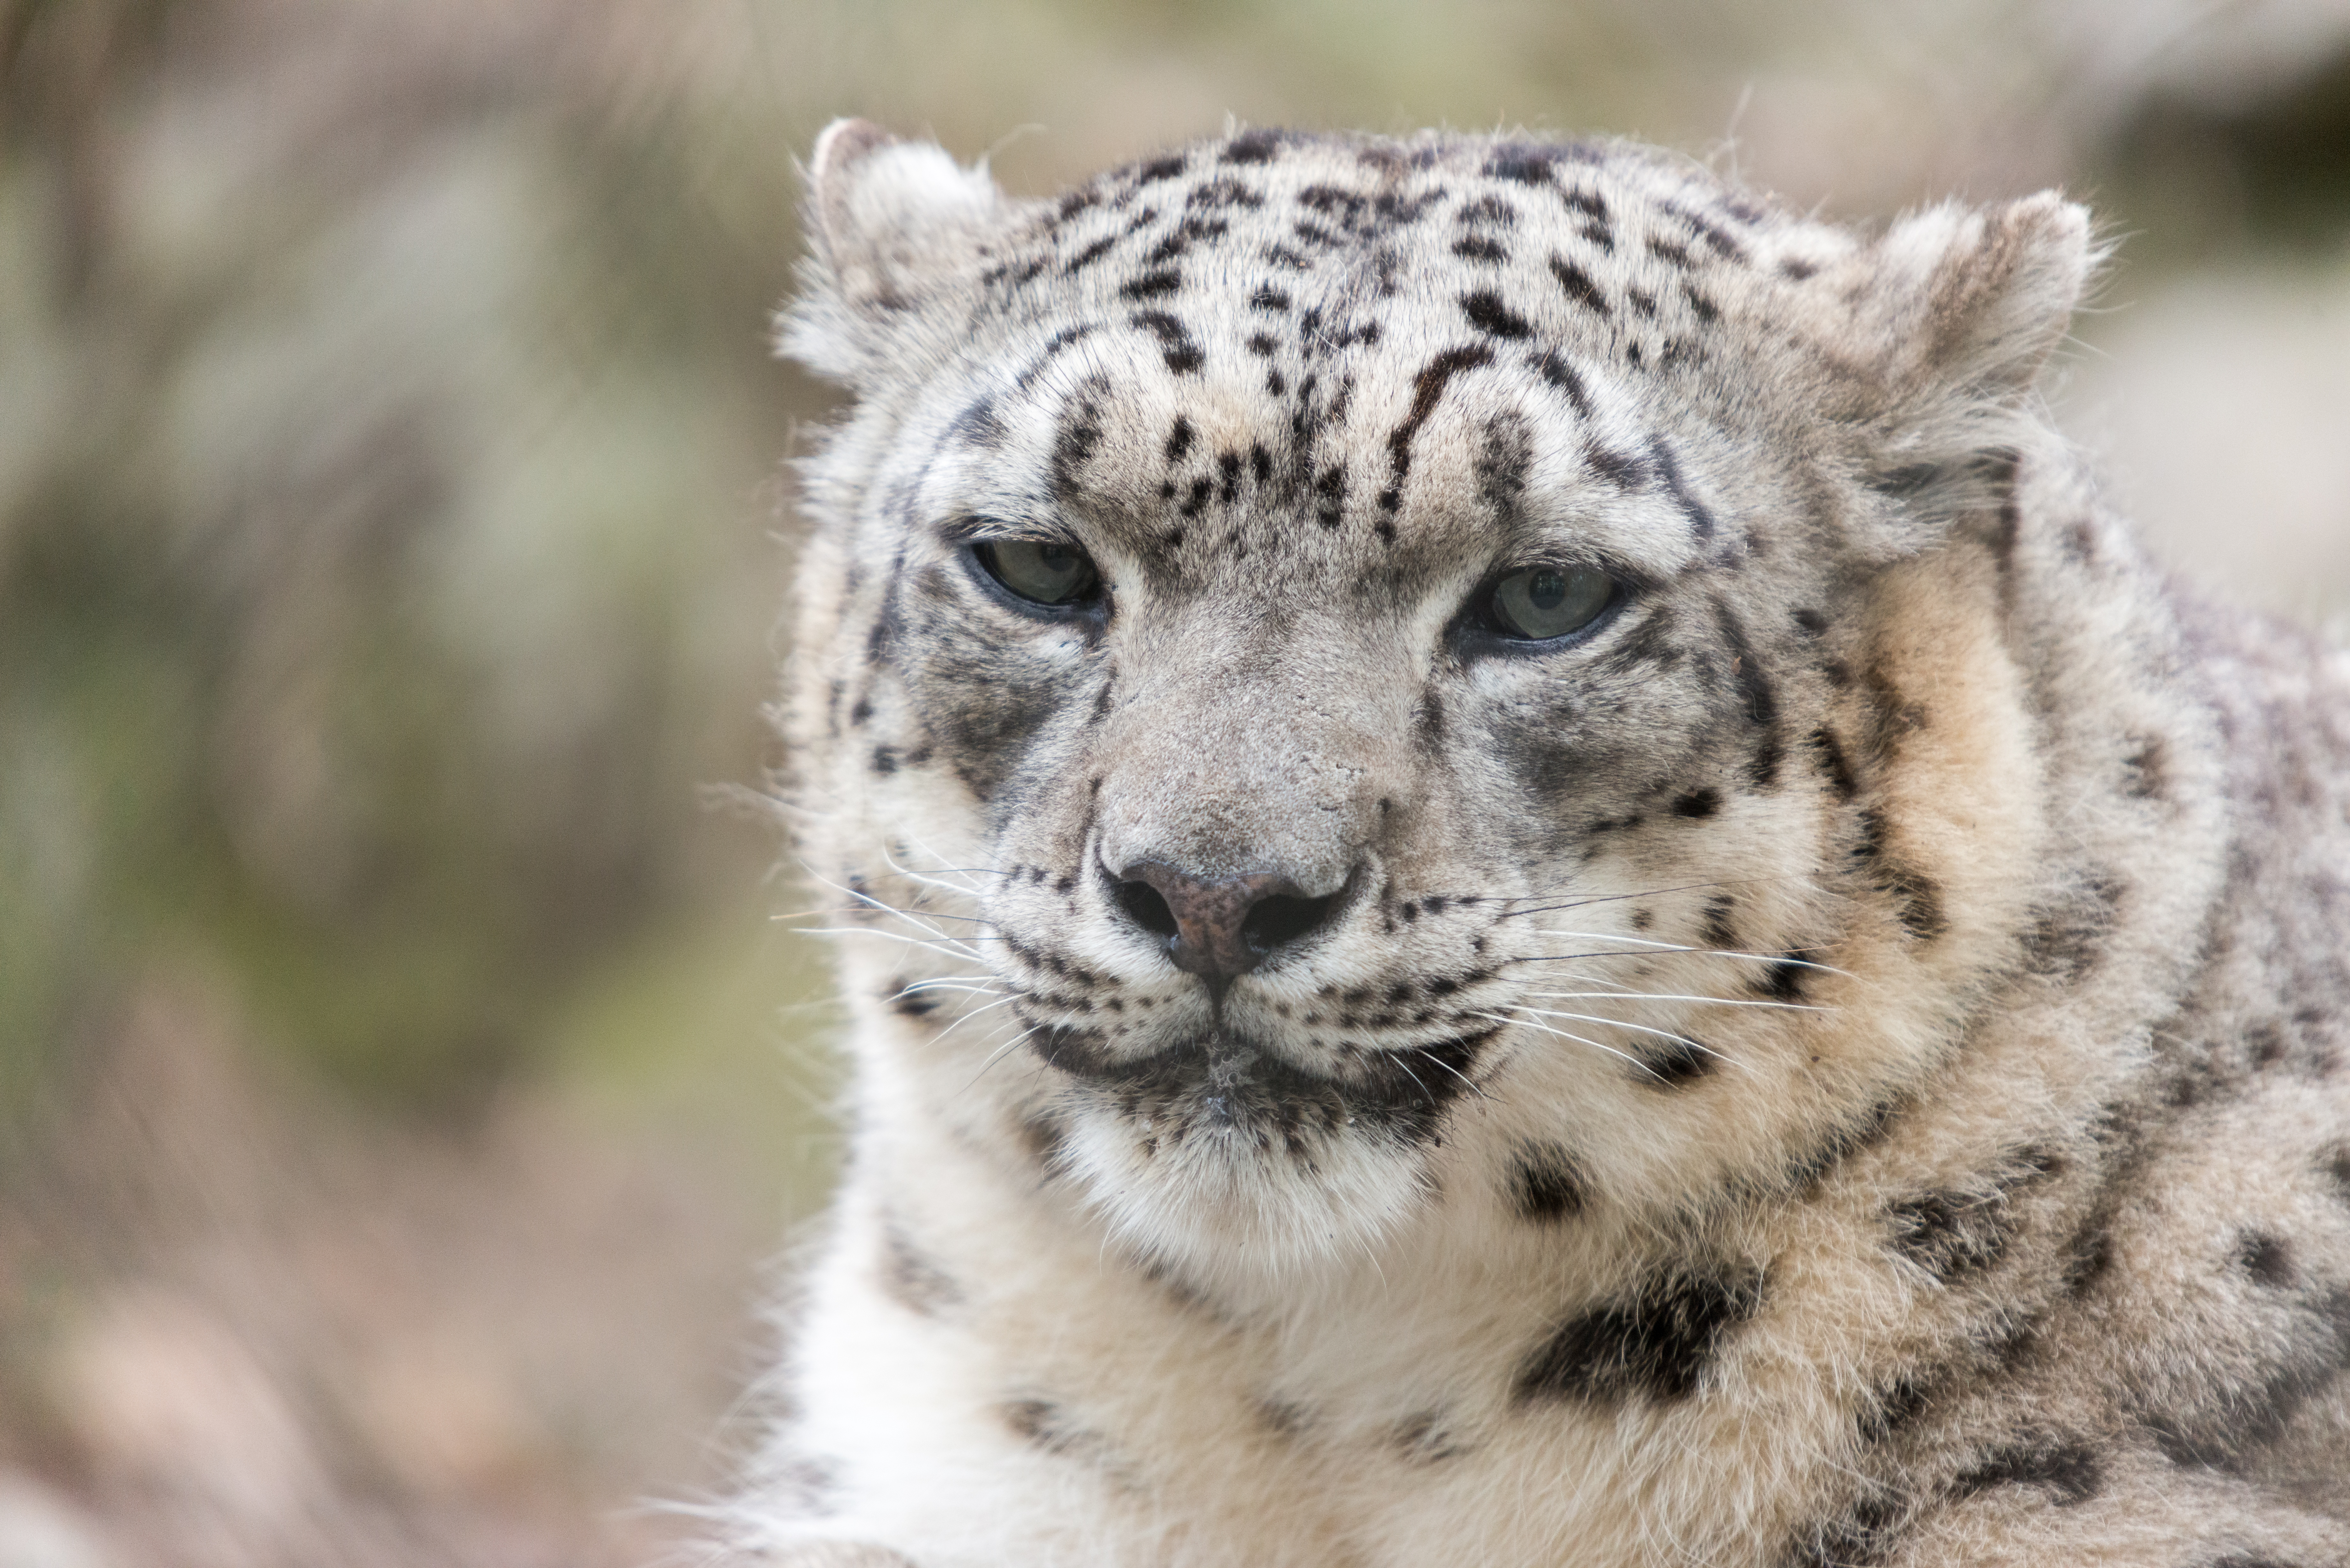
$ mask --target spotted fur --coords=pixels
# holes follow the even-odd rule
[[[834,902],[858,1066],[850,1169],[795,1326],[777,1430],[733,1518],[745,1557],[800,1563],[1374,1565],[2350,1563],[2350,669],[2300,634],[2177,599],[2100,505],[2032,391],[2095,263],[2085,213],[2055,196],[1920,212],[1867,236],[1796,215],[1674,157],[1622,143],[1240,133],[1114,170],[1052,202],[1014,201],[935,149],[844,121],[812,161],[814,258],[785,343],[856,399],[805,471],[810,515],[790,709],[802,855]],[[1570,637],[1513,638],[1479,608],[1510,571],[1605,573],[1610,607]],[[1099,592],[1055,609],[1019,597],[986,564],[1022,541],[1084,554]]]

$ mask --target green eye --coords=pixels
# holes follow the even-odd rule
[[[1098,585],[1098,572],[1088,556],[1080,549],[1066,544],[1015,540],[982,541],[972,547],[977,559],[993,578],[1019,598],[1047,606],[1070,606],[1092,597]]]
[[[1607,574],[1584,568],[1540,567],[1507,575],[1492,588],[1488,610],[1493,628],[1510,638],[1541,641],[1565,636],[1592,624],[1615,598],[1616,584]]]

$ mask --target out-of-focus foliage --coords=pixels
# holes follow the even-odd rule
[[[754,784],[775,761],[761,717],[791,557],[784,458],[828,396],[767,356],[766,324],[795,252],[794,158],[837,113],[930,132],[1025,192],[1222,123],[1526,125],[1642,134],[1722,161],[1799,203],[1861,218],[1950,191],[1985,199],[2062,182],[2087,194],[2128,244],[2083,355],[2069,410],[2112,447],[2162,546],[2211,581],[2314,616],[2350,606],[2350,460],[2336,454],[2350,384],[2350,0],[0,0],[0,1536],[60,1498],[119,1516],[112,1539],[177,1563],[590,1561],[588,1536],[545,1522],[679,1483],[727,1389],[751,1253],[819,1199],[827,1168],[822,1048],[811,954],[765,938],[775,827],[708,810],[709,785]],[[217,1391],[183,1407],[140,1401],[172,1386]],[[216,1482],[242,1500],[188,1513]]]

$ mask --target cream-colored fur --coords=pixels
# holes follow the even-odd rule
[[[2056,197],[1917,213],[1872,239],[1783,213],[1672,157],[1627,145],[1240,134],[1114,171],[1052,202],[1014,202],[936,150],[844,121],[811,161],[814,258],[785,341],[857,400],[806,472],[810,518],[789,713],[802,857],[836,899],[857,1069],[850,1168],[792,1325],[775,1432],[733,1517],[732,1550],[788,1564],[1376,1565],[2349,1563],[2350,1143],[2338,1035],[2350,990],[2350,670],[2292,634],[2176,604],[2099,506],[2031,390],[2095,263],[2083,212]],[[1601,574],[1608,607],[1556,636],[1508,622],[1495,587],[1524,572]],[[1045,603],[1005,564],[1026,542],[1090,564],[1089,587]],[[1248,957],[1209,961],[1195,907]]]

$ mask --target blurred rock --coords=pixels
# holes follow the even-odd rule
[[[195,1512],[217,1513],[234,1535],[281,1535],[322,1498],[326,1486],[300,1421],[270,1376],[233,1333],[183,1294],[152,1286],[126,1291],[99,1304],[80,1322],[58,1359],[57,1399],[93,1469],[109,1482],[161,1492]]]
[[[26,1475],[0,1469],[0,1568],[113,1568],[116,1561],[102,1544],[93,1521],[63,1496]]]

